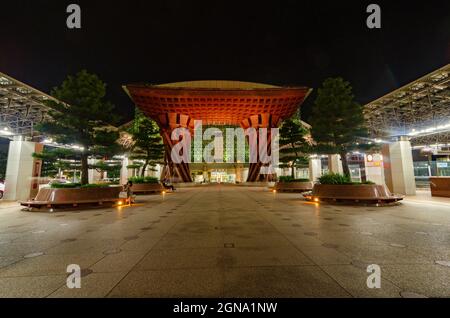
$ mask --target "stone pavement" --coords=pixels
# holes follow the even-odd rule
[[[0,297],[402,297],[450,297],[450,206],[441,203],[406,201],[398,206],[388,207],[360,207],[307,203],[297,194],[272,193],[263,188],[251,188],[226,185],[183,188],[172,194],[139,197],[136,206],[49,213],[24,212],[14,205],[0,208]],[[66,269],[69,264],[79,264],[82,269],[81,289],[66,288]],[[381,289],[369,289],[366,284],[368,264],[378,264],[381,268]]]

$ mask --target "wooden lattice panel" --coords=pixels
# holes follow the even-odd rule
[[[282,119],[288,118],[293,115],[309,93],[310,89],[302,87],[289,88],[277,87],[260,87],[240,89],[228,88],[171,87],[165,86],[135,85],[127,85],[125,88],[138,107],[150,117],[156,120],[163,114],[174,113],[186,115],[195,120],[202,120],[204,125],[240,125],[242,121],[254,115],[261,114],[270,114]]]

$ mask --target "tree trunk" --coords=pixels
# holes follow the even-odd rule
[[[88,172],[88,155],[84,153],[81,156],[81,183],[82,185],[87,184],[89,183]]]
[[[295,163],[297,160],[299,156],[296,150],[295,152],[295,159],[291,162],[293,162],[292,165],[291,170],[292,168],[291,174],[292,178],[296,179],[295,178]],[[291,142],[291,146],[294,150],[295,148],[295,143],[293,142]]]
[[[350,171],[348,166],[347,157],[347,153],[345,152],[341,152],[340,154],[342,165],[343,170],[343,174],[349,177],[350,177]]]
[[[145,171],[148,165],[148,161],[149,160],[145,161],[144,165],[142,166],[141,177],[144,177],[145,175]]]

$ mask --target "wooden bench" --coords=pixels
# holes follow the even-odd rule
[[[437,197],[450,197],[450,177],[430,177],[430,183],[431,195]]]
[[[294,192],[298,193],[310,191],[313,189],[314,183],[312,182],[307,181],[305,182],[277,182],[272,190],[276,190],[278,192]]]
[[[106,203],[123,203],[124,199],[119,198],[119,194],[122,190],[122,186],[112,186],[108,187],[88,188],[41,188],[34,200],[20,201],[21,205],[30,208],[28,209],[35,208],[39,209],[44,208],[74,208],[82,206],[100,206]]]
[[[388,204],[403,200],[403,196],[392,194],[385,185],[368,184],[356,185],[343,185],[321,184],[316,184],[310,194],[304,195],[306,199],[316,202],[324,201],[331,202],[340,202],[344,203],[347,202],[356,203],[379,204]]]
[[[158,183],[133,183],[131,190],[134,194],[144,194],[157,193],[161,193],[164,191],[169,191],[162,184]]]

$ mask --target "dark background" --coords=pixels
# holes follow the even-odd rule
[[[326,77],[341,76],[352,83],[357,100],[364,104],[448,63],[450,59],[450,1],[436,0],[420,1],[263,1],[206,1],[184,0],[144,1],[131,0],[123,1],[39,1],[14,0],[0,3],[0,71],[48,93],[52,87],[60,84],[66,76],[84,68],[99,75],[108,85],[108,97],[114,102],[125,121],[132,117],[133,105],[121,88],[122,84],[136,82],[160,83],[186,80],[219,79],[251,81],[284,85],[302,85],[317,89]],[[66,26],[66,8],[69,3],[80,3],[82,14],[82,30],[69,30]],[[378,30],[366,28],[366,6],[374,2],[382,8],[382,28]],[[307,119],[313,105],[314,93],[303,106],[303,118]]]

